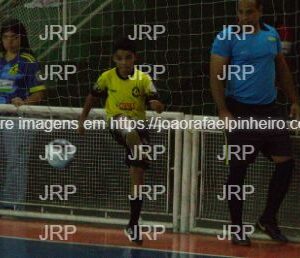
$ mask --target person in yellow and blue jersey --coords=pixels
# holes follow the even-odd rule
[[[119,126],[125,119],[137,121],[145,121],[146,117],[146,110],[147,106],[158,113],[160,113],[164,110],[164,106],[161,102],[159,96],[150,76],[135,68],[136,56],[136,51],[134,42],[126,38],[122,38],[115,43],[113,53],[113,57],[116,67],[105,72],[99,77],[92,91],[87,98],[79,122],[79,132],[83,134],[84,130],[83,125],[91,109],[102,94],[106,94],[105,109],[108,121],[114,120],[120,121]],[[139,186],[144,184],[144,172],[148,165],[148,161],[144,158],[140,158],[132,154],[138,149],[137,146],[145,145],[149,145],[149,138],[147,128],[130,128],[124,123],[122,128],[111,127],[110,131],[114,139],[126,148],[126,164],[129,168],[131,179],[132,193]],[[134,243],[142,244],[138,222],[142,206],[142,198],[136,197],[130,200],[131,211],[130,220],[125,230],[125,232]]]
[[[29,45],[26,29],[22,23],[15,19],[9,19],[4,21],[1,27],[1,46],[0,69],[0,104],[12,104],[18,107],[22,105],[32,105],[40,103],[44,97],[45,87],[39,79],[40,70],[40,66],[34,57]],[[23,209],[26,196],[27,184],[27,166],[29,155],[29,148],[34,136],[34,131],[23,131],[19,130],[17,120],[12,118],[14,125],[13,129],[4,128],[1,132],[1,139],[3,148],[1,158],[4,158],[6,164],[5,168],[5,172],[2,179],[1,195],[0,199],[2,208],[13,209]],[[1,112],[0,116],[7,116],[7,113]]]

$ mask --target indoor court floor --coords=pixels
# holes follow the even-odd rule
[[[142,246],[130,243],[124,234],[122,229],[110,229],[108,227],[97,227],[93,225],[76,225],[77,232],[66,240],[54,239],[50,241],[41,241],[38,236],[43,234],[45,225],[56,224],[52,221],[42,221],[34,222],[26,220],[8,219],[1,218],[0,221],[0,257],[3,258],[106,258],[182,258],[231,257],[296,258],[300,257],[300,244],[278,244],[271,241],[252,240],[252,247],[242,247],[234,246],[228,241],[219,241],[216,237],[197,234],[185,234],[165,233],[154,240],[145,239]],[[71,223],[64,223],[65,226]]]

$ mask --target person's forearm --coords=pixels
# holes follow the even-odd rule
[[[210,85],[213,98],[217,106],[219,112],[224,111],[228,111],[226,106],[225,97],[225,80],[222,80],[218,77],[224,78],[225,69],[223,68],[229,63],[229,59],[228,58],[224,58],[216,55],[212,55],[211,57],[210,66]]]
[[[80,116],[80,120],[83,121],[87,119],[85,118],[87,118],[90,111],[93,107],[94,106],[96,101],[97,101],[97,98],[93,96],[90,93],[86,98],[86,100],[82,111]]]
[[[294,84],[292,75],[288,67],[287,66],[283,66],[281,70],[279,70],[279,80],[281,87],[284,91],[284,92],[292,104],[293,103],[299,103],[299,95],[296,88]]]
[[[219,111],[223,110],[226,111],[227,109],[225,101],[225,96],[224,81],[219,80],[216,76],[212,76],[210,82],[212,94],[214,100],[216,104]]]
[[[276,59],[276,63],[279,82],[280,87],[282,88],[285,94],[289,99],[291,103],[299,103],[299,96],[294,84],[293,79],[293,77],[291,73],[285,58],[283,54],[279,54]]]
[[[24,105],[35,105],[40,104],[40,103],[43,99],[45,94],[44,91],[42,91],[34,93],[28,97],[24,100]]]
[[[158,100],[150,100],[149,102],[151,110],[156,111],[158,113],[159,113],[163,112],[164,108],[164,105]]]

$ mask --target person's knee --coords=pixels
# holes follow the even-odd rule
[[[247,163],[238,163],[240,164],[234,163],[236,164],[231,164],[229,168],[229,174],[227,180],[227,185],[232,185],[232,184],[236,185],[240,185],[243,184],[245,176],[247,171],[248,165]]]
[[[133,147],[140,144],[141,142],[140,136],[139,135],[137,131],[135,130],[130,130],[132,131],[126,132],[125,139],[126,145],[131,149],[135,148]]]
[[[126,133],[126,135],[125,139],[126,145],[129,151],[126,159],[126,163],[128,167],[134,167],[142,169],[147,169],[149,165],[148,161],[144,154],[143,153],[143,149],[138,147],[142,144],[142,140],[139,134],[136,130],[132,130],[132,131]],[[129,159],[128,155],[132,155]]]
[[[295,162],[294,159],[291,158],[283,162],[277,163],[276,164],[276,170],[283,173],[287,174],[291,174],[293,171],[295,166]]]
[[[131,181],[133,185],[143,185],[144,181],[144,174],[145,170],[144,169],[140,167],[130,166],[130,171]]]
[[[290,161],[288,160],[293,160],[293,158],[289,156],[273,156],[271,157],[272,159],[275,163],[276,164],[284,163]]]
[[[126,165],[131,169],[135,168],[135,169],[144,171],[145,170],[149,168],[149,162],[147,160],[143,159],[139,160],[139,159],[132,160],[127,158],[125,161]]]
[[[242,162],[244,161],[240,162],[230,163],[229,168],[230,174],[237,174],[246,173],[247,169],[249,165],[249,163],[247,162]]]

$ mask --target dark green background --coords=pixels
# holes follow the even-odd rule
[[[68,48],[67,61],[63,64],[73,64],[77,66],[78,72],[66,81],[47,81],[49,92],[46,105],[79,107],[83,105],[84,99],[101,72],[113,66],[111,60],[112,42],[123,35],[133,34],[133,24],[162,24],[166,26],[167,32],[159,37],[157,41],[143,40],[137,42],[139,58],[139,63],[166,65],[167,72],[160,76],[156,84],[169,110],[195,114],[215,114],[215,107],[210,93],[208,73],[210,49],[214,36],[221,30],[224,24],[234,24],[236,20],[235,13],[236,1],[180,0],[113,0],[108,6],[99,12],[81,28],[73,37],[68,40]],[[293,28],[295,35],[295,43],[291,54],[288,59],[298,86],[300,78],[299,65],[300,29],[296,26],[300,25],[300,15],[296,16],[296,10],[299,10],[299,3],[295,0],[274,0],[265,2],[264,20],[273,26],[276,19],[281,19],[289,27]],[[10,9],[10,15],[15,16],[22,20],[27,26],[32,46],[38,57],[55,42],[43,42],[38,40],[38,36],[44,29],[45,25],[62,23],[57,18],[62,9],[46,8],[25,9],[22,4]],[[84,9],[87,5],[86,1],[73,0],[68,2],[68,24],[78,24],[104,2],[103,0],[90,1],[90,6]],[[59,46],[41,60],[42,64],[61,64],[61,46]],[[286,103],[285,98],[279,97],[281,103]]]

